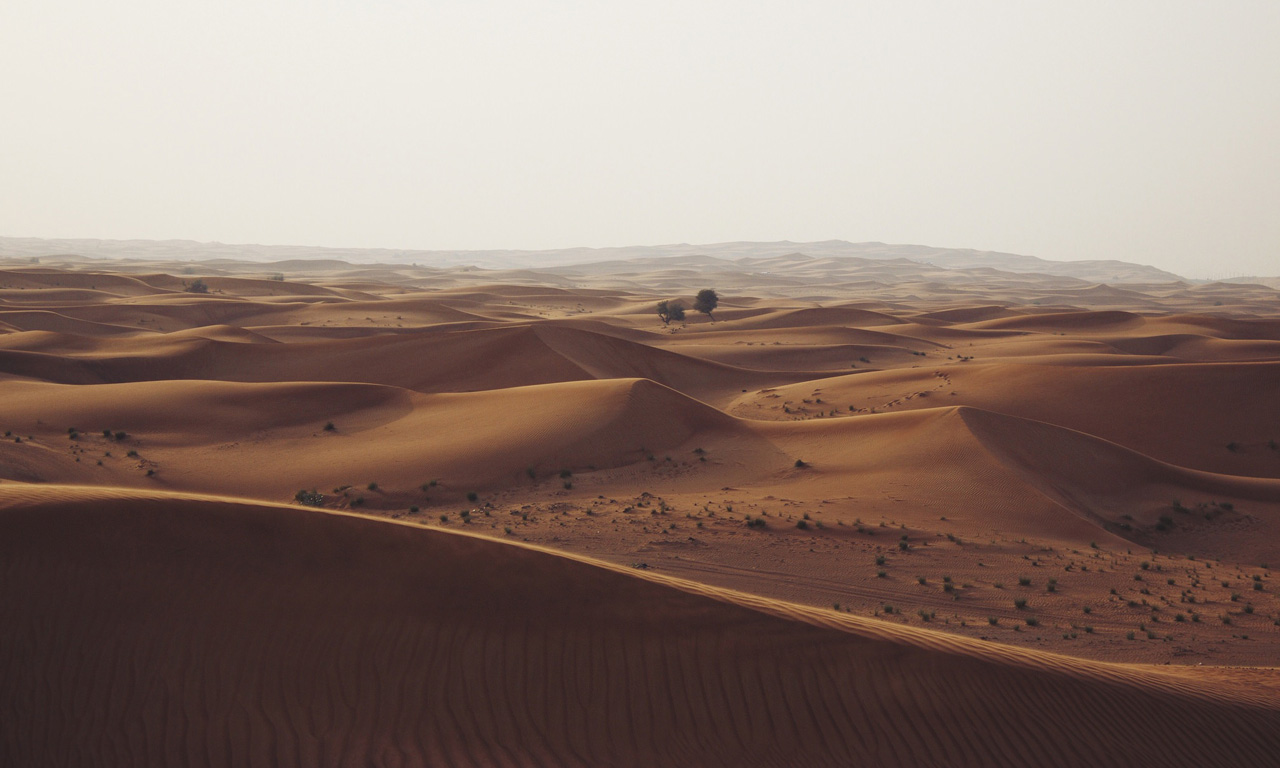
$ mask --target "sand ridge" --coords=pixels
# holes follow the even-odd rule
[[[195,762],[350,764],[395,760],[399,765],[519,763],[737,765],[844,764],[861,756],[882,764],[1033,762],[1045,764],[1202,764],[1209,759],[1261,765],[1280,719],[1280,702],[1225,680],[1126,668],[1015,650],[789,605],[511,544],[340,514],[208,498],[52,487],[0,494],[7,616],[59,627],[57,644],[40,643],[3,622],[7,763],[24,764],[39,752],[71,765],[107,755],[138,765]],[[993,712],[1000,712],[1001,732],[987,733]]]
[[[714,255],[682,267],[650,262],[497,270],[323,261],[172,263],[77,260],[0,270],[0,658],[12,681],[0,745],[5,764],[474,764],[693,765],[1265,764],[1277,747],[1280,525],[1280,329],[1274,288],[1147,281],[1107,287],[1068,276],[778,253],[744,266]],[[665,325],[653,311],[658,299],[684,302],[715,278],[720,308]],[[199,277],[212,293],[184,291]]]

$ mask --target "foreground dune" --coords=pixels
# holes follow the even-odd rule
[[[95,262],[72,256],[0,269],[0,765],[1274,765],[1280,727],[1280,547],[1280,292],[1263,284],[1192,285],[1138,269],[1120,287],[1029,271],[778,253],[739,261],[712,257],[497,270],[327,261]],[[719,308],[663,324],[654,311],[660,299],[683,302],[708,285],[722,291]],[[198,274],[210,292],[187,291]]]
[[[1280,697],[1273,686],[1244,685],[1228,676],[1096,663],[1013,649],[738,594],[500,542],[349,515],[214,498],[14,484],[0,486],[0,762],[6,765],[851,765],[1267,765],[1280,747]]]

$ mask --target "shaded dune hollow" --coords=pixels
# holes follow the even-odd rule
[[[353,515],[217,498],[74,487],[5,485],[0,490],[0,760],[3,766],[448,766],[1189,765],[1273,765],[1280,750],[1280,703],[1274,693],[1190,669],[1169,672],[1066,658],[768,600],[515,544]]]

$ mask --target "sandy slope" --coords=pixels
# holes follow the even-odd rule
[[[5,682],[0,744],[5,764],[256,765],[828,765],[990,765],[1264,765],[1280,745],[1280,696],[1192,671],[1170,673],[1022,652],[677,582],[480,539],[342,515],[230,501],[50,486],[39,490],[6,488],[0,496],[0,668]]]
[[[1264,764],[1276,746],[1280,603],[1273,567],[1280,559],[1280,295],[1263,285],[1093,284],[1069,277],[779,253],[747,263],[710,255],[681,266],[650,261],[503,271],[321,262],[171,264],[67,262],[0,270],[0,680],[0,763],[404,764],[885,764]],[[713,274],[723,297],[717,312],[664,326],[653,311],[658,299],[690,300]],[[302,489],[304,501],[412,525],[284,506]],[[182,291],[198,275],[214,293]]]

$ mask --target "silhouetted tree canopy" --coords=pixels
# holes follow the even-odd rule
[[[685,312],[684,307],[678,302],[662,301],[657,304],[656,310],[658,315],[665,325],[672,321],[682,321],[685,317]]]
[[[719,299],[717,293],[712,289],[704,289],[699,291],[695,299],[693,307],[697,312],[707,314],[710,319],[714,320],[712,313],[717,307]]]

